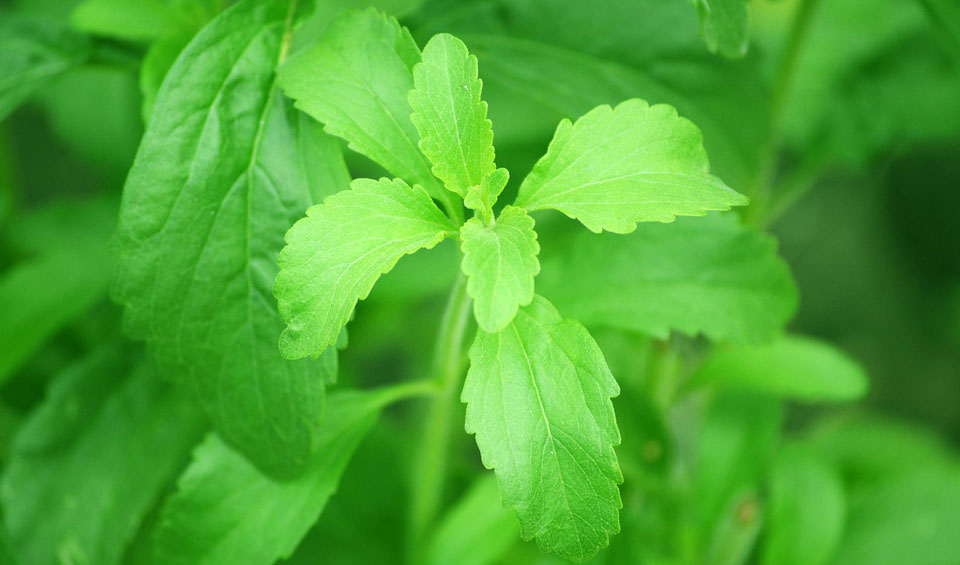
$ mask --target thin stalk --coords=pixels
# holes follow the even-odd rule
[[[782,141],[783,120],[789,95],[792,87],[798,61],[812,21],[820,0],[801,0],[793,19],[785,48],[780,60],[772,91],[766,142],[750,195],[753,201],[748,212],[748,221],[756,225],[765,223],[773,182],[778,164]]]
[[[411,496],[408,548],[411,561],[416,558],[426,533],[435,520],[440,510],[446,479],[448,455],[452,425],[451,419],[456,407],[464,370],[464,342],[471,315],[471,301],[466,291],[466,277],[460,273],[447,302],[437,337],[432,366],[432,381],[438,389],[427,410],[420,445],[411,474],[410,492]]]

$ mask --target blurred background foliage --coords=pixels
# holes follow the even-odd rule
[[[732,388],[665,403],[655,387],[658,370],[693,374],[705,350],[704,340],[678,334],[667,340],[591,326],[624,390],[616,405],[624,439],[624,531],[597,562],[960,563],[956,534],[960,514],[960,221],[960,4],[950,0],[753,0],[747,4],[749,33],[742,38],[717,36],[698,16],[710,2],[678,0],[389,0],[373,3],[401,18],[421,45],[436,32],[456,33],[477,54],[501,164],[514,171],[510,192],[545,149],[558,120],[634,96],[671,104],[702,129],[714,173],[754,200],[743,220],[772,232],[800,290],[800,303],[788,331],[821,338],[849,353],[869,373],[870,391],[853,404],[782,401]],[[140,347],[121,340],[121,310],[106,298],[113,270],[109,245],[122,186],[163,75],[191,36],[222,8],[222,1],[5,0],[0,9],[0,468],[25,473],[15,438],[36,429],[62,386],[93,356],[124,357],[101,369],[132,390],[140,376],[129,368]],[[391,563],[402,553],[406,466],[414,439],[414,405],[391,411],[361,445],[336,495],[290,562]],[[360,306],[341,363],[341,384],[364,386],[413,379],[424,373],[446,291],[456,271],[456,250],[449,241],[433,252],[406,258]],[[474,483],[480,465],[472,440],[459,437],[448,501],[455,504],[429,549],[432,563],[552,562],[529,544],[517,543],[516,523],[498,509],[490,476]],[[126,540],[109,559],[146,560],[159,494],[172,489],[179,467],[157,476]],[[88,415],[76,403],[60,407],[73,423],[102,417],[95,401]],[[347,155],[355,176],[377,175],[376,167],[359,155]],[[188,408],[170,405],[188,429],[204,428]],[[538,222],[562,240],[566,221],[546,216]],[[367,3],[319,1],[318,15]],[[696,461],[696,473],[678,478],[674,459]],[[74,461],[73,466],[106,482],[111,473]],[[92,442],[84,455],[121,464]],[[51,517],[65,501],[45,498]],[[60,551],[59,562],[81,562]]]

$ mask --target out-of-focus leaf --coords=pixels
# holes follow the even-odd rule
[[[701,32],[708,48],[713,52],[719,52],[728,57],[734,58],[741,57],[746,53],[749,39],[748,30],[748,17],[746,4],[748,0],[693,0],[699,14],[701,26]]]
[[[72,15],[72,22],[75,27],[85,32],[135,41],[145,41],[160,40],[171,36],[194,31],[214,16],[223,4],[222,0],[87,0],[76,7]]]
[[[794,312],[797,302],[797,292],[786,264],[777,256],[773,240],[739,224],[734,216],[714,214],[703,218],[682,218],[671,224],[642,224],[630,235],[581,234],[568,246],[553,248],[545,244],[542,254],[543,269],[538,281],[539,291],[554,301],[563,312],[589,325],[605,325],[666,337],[672,329],[693,335],[701,332],[713,339],[743,342],[762,342],[775,337]]]
[[[960,3],[955,0],[922,0],[924,5],[927,9],[933,19],[936,26],[941,29],[944,36],[958,56],[960,53]]]
[[[957,525],[960,521],[960,468],[955,467],[949,470],[929,470],[918,468],[910,473],[881,482],[852,494],[845,534],[833,562],[839,565],[857,565],[867,563],[874,565],[898,565],[906,563],[917,565],[936,565],[956,562],[957,558]]]
[[[0,326],[0,383],[7,379],[55,333],[84,313],[106,296],[113,269],[113,263],[108,248],[109,234],[116,208],[108,199],[96,199],[88,201],[75,201],[54,204],[25,216],[11,225],[8,234],[8,242],[22,253],[33,256],[16,264],[0,276],[0,302],[3,306]],[[64,214],[69,216],[60,221]]]
[[[347,176],[338,144],[306,116],[294,110],[276,85],[275,66],[283,53],[288,21],[288,2],[245,0],[219,15],[190,42],[169,72],[159,92],[152,117],[125,186],[117,233],[119,264],[113,296],[125,306],[126,327],[133,336],[146,339],[155,358],[180,373],[214,423],[222,438],[270,473],[292,475],[305,466],[313,449],[326,381],[334,379],[335,351],[317,360],[285,361],[275,347],[283,325],[272,295],[277,256],[287,229],[311,204],[346,187]]]
[[[125,549],[151,505],[188,456],[189,450],[202,433],[203,419],[190,402],[148,370],[146,364],[133,361],[117,347],[107,347],[55,378],[45,401],[18,432],[11,462],[2,479],[2,498],[7,526],[18,553],[27,563],[119,563]]]
[[[228,563],[270,564],[290,555],[321,513],[329,498],[336,490],[341,476],[357,446],[375,422],[382,408],[394,399],[387,390],[368,392],[345,391],[330,395],[324,410],[315,452],[302,475],[289,481],[270,479],[238,453],[232,450],[215,435],[211,435],[195,451],[193,461],[178,481],[178,492],[166,502],[156,540],[156,556],[159,563],[216,565]]]
[[[459,565],[485,565],[498,562],[502,557],[519,539],[520,529],[515,516],[502,505],[496,479],[492,476],[486,476],[477,480],[458,502],[454,504],[437,526],[428,544],[426,563],[433,565],[445,565],[455,563]]]
[[[185,46],[189,43],[192,36],[188,34],[180,34],[171,36],[154,42],[147,52],[141,64],[139,81],[141,94],[143,98],[142,107],[142,114],[144,123],[148,123],[159,90],[164,78]]]
[[[39,88],[83,61],[89,53],[89,45],[82,37],[64,29],[54,21],[18,18],[4,13],[0,19],[0,102],[0,122]]]
[[[841,539],[846,518],[847,504],[844,486],[838,473],[813,450],[796,445],[783,447],[778,456],[771,473],[765,525],[765,535],[761,562],[770,565],[822,565],[830,562]]]
[[[730,392],[714,396],[705,414],[696,448],[693,492],[690,498],[691,511],[700,533],[705,553],[727,553],[722,546],[729,534],[729,526],[738,523],[748,526],[760,518],[757,497],[761,480],[772,463],[782,420],[782,407],[778,400],[767,396]]]
[[[735,347],[721,347],[712,352],[693,378],[695,383],[711,383],[726,387],[738,387],[775,395],[784,398],[812,402],[857,400],[867,392],[868,382],[867,375],[857,362],[835,347],[821,340],[798,336],[786,336],[767,344]]]

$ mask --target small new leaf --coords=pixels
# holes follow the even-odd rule
[[[714,53],[719,52],[728,58],[741,58],[747,53],[749,39],[748,26],[747,0],[693,0],[698,10],[703,38],[709,50]]]
[[[581,222],[594,233],[606,230],[618,233],[629,233],[635,229],[637,222],[671,222],[678,216],[698,216],[712,210],[724,210],[747,203],[748,199],[708,173],[709,166],[700,131],[692,122],[678,116],[674,108],[666,105],[649,106],[644,100],[630,99],[613,108],[606,105],[598,106],[572,124],[568,119],[561,122],[547,151],[521,185],[516,204],[528,210],[555,209]]]
[[[492,208],[500,194],[506,186],[509,180],[509,170],[502,168],[493,171],[483,178],[479,186],[469,187],[464,199],[464,203],[468,208],[479,211],[485,218],[490,218],[492,214]]]
[[[515,317],[518,307],[528,305],[534,296],[534,277],[541,271],[537,256],[539,249],[533,219],[522,209],[508,205],[492,225],[486,226],[478,217],[465,222],[460,231],[463,256],[462,270],[468,277],[467,292],[474,300],[474,313],[480,327],[486,332],[499,332]]]
[[[470,54],[461,40],[449,34],[440,34],[433,37],[424,48],[422,60],[413,70],[415,89],[409,93],[409,102],[414,111],[411,118],[420,135],[419,147],[433,164],[432,173],[443,181],[447,189],[465,196],[469,188],[479,186],[484,178],[495,169],[492,124],[487,117],[487,104],[481,98],[482,82],[478,77],[478,65],[476,57]]]
[[[280,271],[274,289],[282,316],[288,325],[281,336],[279,349],[286,358],[294,359],[319,354],[336,342],[342,328],[348,320],[357,302],[367,296],[380,275],[390,270],[403,255],[436,245],[448,234],[454,233],[455,227],[420,186],[411,187],[400,179],[356,179],[351,184],[351,189],[328,197],[323,203],[307,209],[307,216],[296,223],[286,235],[287,244],[279,256]]]
[[[540,548],[576,561],[586,560],[607,544],[610,535],[619,531],[620,494],[617,485],[623,480],[613,447],[621,441],[610,399],[620,392],[596,342],[579,322],[563,320],[552,304],[537,296],[530,305],[520,310],[511,324],[498,334],[479,331],[470,353],[471,364],[461,399],[467,403],[466,430],[475,434],[485,466],[496,471],[504,504],[516,510],[524,539],[536,538]]]

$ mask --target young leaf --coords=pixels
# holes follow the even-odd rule
[[[400,179],[356,179],[351,184],[351,189],[329,197],[323,203],[307,209],[307,216],[296,223],[286,235],[287,244],[279,256],[280,271],[276,279],[275,292],[281,313],[288,326],[281,335],[280,348],[284,356],[291,359],[320,354],[335,342],[342,328],[347,322],[357,302],[367,296],[380,275],[390,270],[403,255],[434,246],[455,230],[455,226],[435,205],[425,190],[418,186],[410,187]]]
[[[502,168],[495,170],[483,178],[479,186],[469,187],[464,198],[464,203],[466,207],[480,212],[483,217],[491,217],[493,206],[509,181],[509,170]]]
[[[284,50],[288,4],[245,0],[222,13],[196,36],[168,73],[156,100],[152,117],[125,186],[117,235],[120,254],[114,295],[126,308],[126,326],[134,336],[146,339],[155,358],[174,374],[181,373],[224,439],[271,473],[293,474],[308,461],[322,406],[325,383],[335,371],[335,352],[318,361],[286,362],[277,353],[275,343],[284,325],[270,294],[284,233],[309,205],[346,186],[348,180],[336,140],[324,135],[316,123],[293,109],[276,86],[274,69]]]
[[[811,338],[796,336],[787,336],[770,343],[759,345],[719,348],[710,355],[692,379],[696,383],[708,383],[745,388],[786,398],[811,402],[856,400],[866,393],[868,385],[867,375],[857,362],[838,349],[827,343]]]
[[[533,219],[522,209],[508,205],[491,225],[487,226],[478,218],[471,219],[461,227],[462,270],[468,277],[468,293],[474,300],[474,314],[481,328],[486,332],[495,333],[507,326],[516,314],[518,307],[528,305],[534,296],[534,278],[541,269],[537,257],[539,247]]]
[[[577,322],[563,319],[550,303],[537,296],[530,305],[520,310],[511,324],[498,334],[479,331],[470,352],[471,363],[461,399],[467,403],[466,430],[475,434],[485,466],[496,471],[505,505],[517,511],[524,539],[536,538],[541,549],[581,562],[608,544],[610,535],[619,531],[618,513],[621,506],[618,484],[623,480],[613,448],[621,441],[610,399],[620,391],[591,335]]]
[[[0,21],[0,102],[0,122],[39,88],[84,60],[89,53],[90,46],[84,39],[52,22],[17,18],[5,13]]]
[[[763,342],[776,337],[796,309],[797,292],[787,265],[776,255],[776,244],[772,239],[740,225],[733,216],[713,214],[705,218],[682,219],[670,224],[645,224],[628,236],[582,234],[560,255],[543,255],[543,271],[538,280],[540,290],[566,312],[587,324],[606,325],[666,337],[672,329],[693,335],[701,332],[712,339],[742,342]]]
[[[427,549],[425,562],[430,565],[482,565],[501,562],[506,552],[517,543],[519,528],[515,516],[502,506],[496,479],[492,476],[483,476],[475,482],[463,496],[450,510],[436,528]]]
[[[448,195],[431,172],[430,163],[417,146],[418,134],[410,118],[411,110],[407,95],[413,87],[412,68],[420,59],[420,51],[407,30],[399,25],[395,19],[371,9],[361,12],[346,12],[336,19],[316,44],[291,57],[280,70],[280,84],[286,94],[296,101],[296,106],[324,124],[327,132],[347,140],[350,148],[372,159],[396,176],[425,187],[431,195],[443,201]]]
[[[771,474],[769,501],[761,563],[772,565],[821,565],[830,563],[843,533],[847,503],[842,480],[837,471],[823,461],[815,451],[798,445],[791,445],[783,448],[778,455]]]
[[[747,198],[727,187],[720,179],[708,174],[708,162],[700,131],[690,121],[679,117],[673,107],[665,105],[650,106],[644,101],[632,98],[614,108],[604,105],[592,110],[572,124],[569,120],[562,120],[547,151],[521,185],[516,204],[529,210],[556,209],[581,222],[594,233],[606,230],[618,233],[630,233],[638,222],[650,221],[671,222],[676,216],[701,215],[710,210],[725,210],[748,202]]]
[[[495,170],[492,123],[487,117],[487,104],[481,98],[482,82],[478,77],[477,58],[469,53],[462,41],[450,34],[438,34],[431,39],[424,48],[422,60],[413,70],[414,88],[408,96],[413,112],[411,119],[420,135],[419,147],[433,164],[433,174],[443,181],[448,189],[464,197],[470,188],[479,186],[484,178]]]
[[[693,0],[698,10],[701,26],[701,32],[709,50],[715,53],[719,51],[726,57],[735,58],[743,57],[747,51],[749,38],[748,31],[748,19],[746,3],[749,0]]]
[[[193,461],[178,481],[178,491],[166,502],[157,534],[155,549],[158,562],[172,564],[214,564],[230,563],[271,564],[290,555],[319,516],[330,497],[336,490],[341,476],[357,446],[375,422],[382,407],[391,400],[388,390],[371,392],[348,391],[331,394],[324,411],[317,441],[317,449],[303,474],[295,479],[287,481],[276,480],[266,476],[212,434],[195,451]]]
[[[14,546],[25,563],[121,563],[125,549],[154,502],[188,456],[189,449],[202,434],[204,421],[192,404],[147,370],[145,364],[132,363],[118,347],[106,347],[58,376],[52,383],[46,400],[17,433],[10,463],[3,478],[2,496],[6,522]]]

